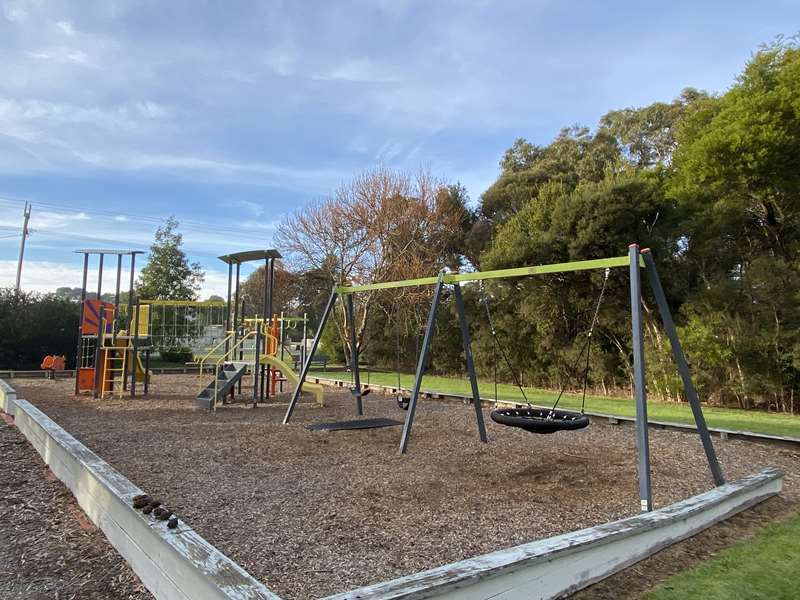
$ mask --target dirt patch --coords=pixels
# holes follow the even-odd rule
[[[315,408],[309,399],[298,407],[292,424],[281,425],[286,399],[254,410],[233,404],[214,413],[193,408],[197,381],[193,376],[156,376],[150,398],[99,400],[72,397],[69,381],[15,382],[20,396],[32,402],[147,492],[157,495],[209,541],[286,599],[315,598],[526,542],[636,514],[638,502],[634,429],[595,422],[585,430],[538,436],[498,425],[486,418],[491,444],[479,444],[472,407],[429,400],[420,402],[408,456],[397,456],[401,427],[357,431],[311,432],[303,427],[312,422],[352,419],[354,402],[346,390],[326,393],[326,408]],[[656,508],[710,489],[712,484],[698,437],[679,432],[650,430]],[[786,497],[795,502],[800,453],[737,440],[715,441],[726,477],[733,479],[771,465],[786,469]],[[366,416],[402,419],[405,415],[390,398],[374,394],[365,398]]]
[[[59,482],[48,476],[49,471],[18,429],[2,421],[0,425],[0,454],[2,461],[0,472],[0,595],[4,600],[61,599],[145,599],[152,598],[122,557],[111,547],[101,532],[90,523],[68,490]]]

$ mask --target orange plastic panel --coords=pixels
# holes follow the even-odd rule
[[[84,302],[82,329],[82,335],[97,335],[101,311],[105,312],[106,333],[111,333],[114,310],[114,304],[96,299],[86,299]]]
[[[93,389],[94,381],[94,375],[95,371],[94,368],[80,368],[78,371],[78,387],[79,391],[90,391]]]

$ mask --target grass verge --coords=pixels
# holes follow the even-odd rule
[[[709,427],[800,438],[800,416],[704,406],[703,411]],[[695,424],[688,404],[666,403],[648,400],[648,420]],[[602,396],[586,396],[586,411],[630,417],[635,416],[635,405],[632,399]],[[465,395],[471,394],[468,379],[433,376],[424,376],[422,390]],[[362,383],[370,382],[378,385],[397,386],[397,373],[385,372],[370,372],[368,378],[367,373],[362,373]],[[548,405],[555,401],[557,391],[526,388],[525,392],[529,401],[535,404]],[[498,399],[524,401],[517,386],[508,384],[497,384]],[[350,380],[350,373],[340,370],[313,370],[310,375],[315,377]],[[558,406],[564,408],[579,409],[581,405],[581,396],[577,394],[565,394]],[[494,383],[479,379],[479,391],[483,398],[494,398]],[[400,387],[412,388],[415,377],[411,374],[400,374]]]
[[[701,565],[672,577],[644,596],[644,600],[674,600],[694,598],[702,598],[706,600],[757,599],[772,600],[799,598],[797,575],[800,571],[800,514],[787,521],[769,525],[752,540],[741,542]]]

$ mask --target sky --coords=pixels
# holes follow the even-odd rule
[[[671,100],[689,86],[721,94],[730,86],[758,45],[800,31],[800,2],[723,0],[661,3],[535,0],[526,1],[342,0],[337,2],[66,0],[0,0],[0,287],[14,284],[24,202],[33,204],[22,278],[23,289],[37,291],[80,286],[82,258],[73,250],[88,247],[147,249],[161,220],[173,214],[181,223],[187,254],[207,271],[202,297],[224,292],[226,275],[218,256],[233,251],[270,247],[275,227],[285,216],[326,195],[361,171],[379,165],[412,171],[422,168],[467,188],[473,203],[496,178],[501,154],[519,137],[545,145],[566,125],[594,125],[609,110]]]

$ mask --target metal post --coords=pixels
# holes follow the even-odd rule
[[[126,329],[130,337],[131,333],[131,328],[134,319],[133,312],[134,285],[135,277],[135,261],[137,252],[135,251],[131,253],[129,284],[128,311]],[[127,389],[128,381],[128,370],[126,366],[126,372],[123,378],[123,389]],[[132,379],[135,379],[135,365],[132,365],[132,369],[130,372]]]
[[[225,327],[225,355],[229,350],[229,342],[227,338],[228,335],[231,330],[231,305],[232,283],[232,263],[228,262],[228,269],[227,296]]]
[[[100,252],[99,257],[98,282],[97,293],[97,299],[101,301],[102,283],[103,271],[104,257],[104,253]]]
[[[150,355],[151,349],[148,347],[145,351],[145,358],[144,369],[145,371],[143,387],[143,395],[147,396],[149,392],[149,382],[150,368],[149,370],[150,362]]]
[[[130,329],[133,318],[133,302],[134,292],[135,270],[135,266],[136,252],[131,252],[131,260],[130,273],[128,305],[128,311],[127,330],[130,336]]]
[[[302,386],[309,370],[311,361],[316,351],[327,321],[335,303],[337,295],[336,286],[334,286],[322,316],[310,350],[307,356],[300,373],[297,385],[294,391],[285,415],[283,420],[283,424],[287,424],[291,418],[293,412],[302,390]]]
[[[140,308],[141,304],[137,301],[135,308],[135,326],[133,332],[133,342],[131,352],[131,360],[133,377],[131,378],[130,393],[131,397],[135,397],[136,387],[136,369],[138,365],[138,352],[139,338],[138,334],[139,330],[140,314]]]
[[[253,400],[252,407],[256,409],[259,398],[259,385],[260,363],[261,335],[261,330],[256,320],[256,330],[254,354],[253,373],[254,382],[253,387]],[[264,341],[266,347],[266,338]]]
[[[300,358],[300,364],[302,365],[305,361],[306,356],[307,336],[307,313],[304,313],[303,318],[303,323],[302,344]]]
[[[115,295],[113,316],[112,339],[115,343],[117,328],[116,326],[119,313],[119,305],[121,281],[122,259],[122,254],[117,254],[116,284],[115,289]],[[124,381],[125,375],[123,372],[121,379]]]
[[[400,454],[404,454],[407,450],[418,398],[424,373],[426,368],[429,351],[434,329],[436,313],[444,284],[443,281],[443,273],[439,274],[429,314],[421,349],[419,353],[414,386],[411,396],[402,436],[399,450]]]
[[[686,396],[692,410],[698,432],[702,443],[715,485],[721,487],[725,482],[705,420],[697,393],[692,380],[689,366],[681,346],[678,336],[652,255],[649,249],[643,249],[641,253],[644,259],[650,285],[653,291],[665,331],[671,345],[672,353],[682,380]]]
[[[273,303],[274,281],[274,275],[275,259],[269,259],[269,279],[267,311],[265,314],[271,319],[273,314]],[[266,278],[266,272],[265,275]]]
[[[358,363],[359,359],[357,344],[355,319],[353,294],[346,295],[346,314],[349,324],[349,328],[351,347],[351,369],[354,379],[354,387],[352,391],[356,398],[356,408],[358,416],[363,415],[362,392],[361,388],[359,367]]]
[[[86,291],[88,271],[89,253],[84,253],[83,269],[80,306],[80,312],[78,330],[79,334],[78,338],[76,354],[75,373],[75,394],[79,394],[79,377],[82,364],[83,330],[84,308],[86,296]]]
[[[267,296],[265,319],[265,328],[268,321],[270,327],[270,332],[273,319],[273,297],[274,275],[274,258],[270,258],[266,260],[265,269],[265,285]],[[269,398],[270,388],[273,384],[273,368],[269,365],[267,365],[266,373],[267,377],[267,396]]]
[[[284,314],[282,310],[279,319],[279,337],[280,355],[280,359],[283,360],[284,358],[284,345],[285,337],[284,318]]]
[[[635,397],[636,401],[636,427],[640,508],[643,513],[653,509],[652,497],[648,426],[646,396],[646,386],[643,335],[643,325],[641,299],[641,285],[639,259],[640,255],[638,244],[633,244],[629,247],[630,273],[630,289],[632,324],[632,343]]]
[[[488,441],[482,412],[480,395],[474,367],[474,362],[471,347],[471,338],[462,295],[459,283],[454,283],[454,292],[455,302],[459,320],[467,370],[470,381],[476,418],[480,440],[484,443]]]
[[[240,263],[237,262],[235,272],[234,304],[233,323],[232,329],[234,332],[234,347],[238,340],[239,332],[239,303],[240,281]]]
[[[100,366],[102,347],[102,341],[104,336],[105,326],[105,308],[101,300],[99,303],[98,326],[95,347],[93,387],[92,397],[97,399],[98,393],[98,380],[100,373]],[[103,373],[103,377],[105,377],[105,373]]]
[[[261,364],[260,367],[260,378],[261,376],[260,385],[260,391],[259,396],[261,401],[264,402],[265,400],[265,390],[267,378],[266,373],[266,365]]]
[[[96,348],[94,362],[95,367],[94,378],[94,384],[93,397],[97,398],[98,370],[99,372],[98,364],[101,358],[102,344],[105,332],[105,306],[101,299],[102,289],[102,284],[104,260],[104,253],[100,252],[99,257],[98,279],[97,294],[98,305],[100,309],[98,319],[98,329],[96,343]],[[106,377],[104,372],[103,377]]]
[[[264,353],[266,354],[268,350],[268,318],[271,318],[271,278],[269,270],[269,266],[272,259],[265,257],[264,268],[264,289],[262,299],[263,327],[265,336],[264,341]],[[261,398],[269,399],[270,392],[269,388],[271,383],[271,369],[269,365],[262,365],[261,370]]]
[[[233,318],[234,344],[233,356],[229,358],[233,358],[235,361],[236,355],[236,345],[238,342],[240,326],[239,325],[239,315],[240,281],[240,263],[237,261],[235,272],[234,316]],[[236,388],[232,386],[231,391],[231,398],[234,398],[234,392]],[[239,379],[238,393],[241,394],[241,379]]]

